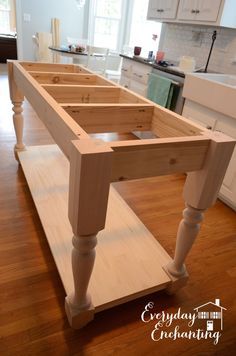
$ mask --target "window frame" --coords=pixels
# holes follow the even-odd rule
[[[3,33],[8,34],[14,32],[15,34],[16,30],[16,21],[15,4],[15,0],[8,0],[8,9],[0,9],[0,12],[6,12],[8,13],[9,21],[9,29],[4,30],[6,31],[0,31]]]
[[[121,10],[121,18],[119,19],[115,18],[115,17],[97,16],[95,12],[96,10],[96,6],[97,0],[91,0],[89,4],[89,11],[88,32],[88,41],[90,45],[95,45],[94,43],[95,25],[95,19],[98,18],[107,20],[116,21],[119,23],[118,28],[119,26],[117,41],[117,45],[115,49],[110,51],[117,53],[118,53],[122,50],[123,44],[124,33],[126,28],[126,15],[128,8],[129,1],[127,0],[120,0],[122,1]],[[133,0],[130,1],[133,2]]]

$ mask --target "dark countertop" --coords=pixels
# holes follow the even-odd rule
[[[173,69],[171,65],[166,67],[162,66],[155,62],[151,62],[144,58],[139,56],[131,56],[123,54],[120,54],[121,57],[129,59],[143,64],[151,66],[151,67],[167,73],[175,75],[180,77],[185,78],[185,74],[176,70]],[[171,63],[174,61],[168,61],[170,60],[166,61]]]
[[[49,50],[50,48],[51,50],[60,52],[65,53],[79,55],[87,55],[87,52],[79,52],[68,50],[70,49],[66,46],[57,47],[49,46]]]

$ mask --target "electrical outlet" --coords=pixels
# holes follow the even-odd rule
[[[25,13],[23,15],[24,22],[30,22],[31,20],[31,14]]]

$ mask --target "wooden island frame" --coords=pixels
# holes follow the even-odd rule
[[[188,276],[184,262],[198,233],[204,211],[215,202],[235,145],[235,140],[219,132],[213,132],[204,129],[184,118],[90,71],[82,66],[18,61],[8,61],[9,85],[14,114],[13,119],[16,136],[15,152],[24,172],[56,264],[66,292],[65,307],[70,325],[74,328],[81,328],[94,318],[94,313],[165,288],[170,294],[176,291],[186,283]],[[178,231],[174,258],[172,259],[110,184],[113,182],[157,176],[188,171],[183,194],[186,205]],[[55,141],[55,145],[25,147],[23,140],[23,126],[22,103],[25,96]],[[151,131],[157,138],[106,142],[91,137],[89,133]]]

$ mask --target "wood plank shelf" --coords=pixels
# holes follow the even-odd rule
[[[110,190],[106,223],[105,229],[99,232],[95,266],[91,277],[89,289],[96,312],[100,311],[150,293],[166,288],[171,280],[162,267],[168,264],[172,260],[165,251],[112,186]],[[26,147],[27,150],[19,152],[19,158],[36,207],[63,284],[67,295],[74,291],[71,261],[71,239],[73,235],[68,216],[69,163],[56,145]]]

